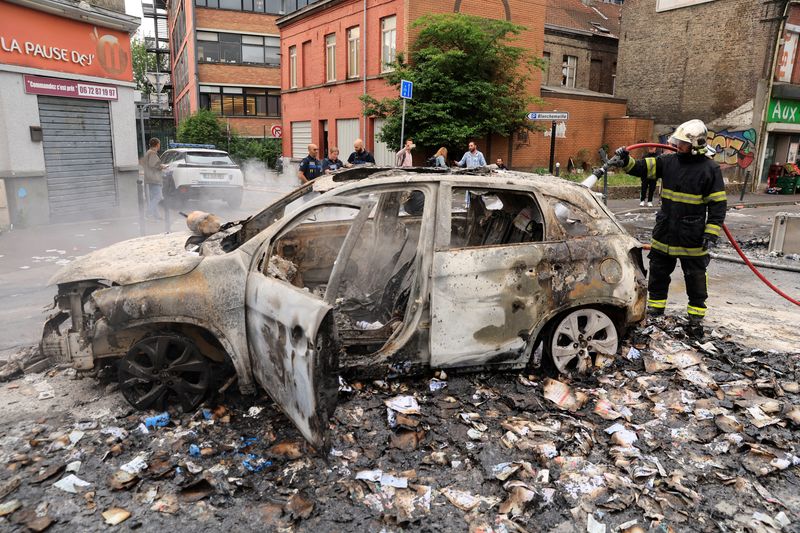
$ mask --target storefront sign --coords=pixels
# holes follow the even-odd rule
[[[0,64],[12,65],[127,81],[132,81],[130,39],[127,33],[100,27],[0,1]]]
[[[800,124],[800,101],[774,99],[770,100],[767,116],[767,123],[774,123]]]
[[[782,48],[779,53],[775,76],[776,81],[791,83],[792,75],[794,67],[798,44],[798,32],[800,28],[791,24],[787,24],[785,30]]]
[[[24,77],[25,93],[31,94],[77,98],[104,100],[117,100],[118,96],[117,87],[113,86],[79,81],[26,75]]]

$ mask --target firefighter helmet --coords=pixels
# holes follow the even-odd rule
[[[694,119],[683,123],[677,127],[670,137],[669,142],[682,141],[691,144],[692,148],[692,153],[697,154],[705,154],[707,149],[707,139],[708,131],[706,125],[700,120]]]

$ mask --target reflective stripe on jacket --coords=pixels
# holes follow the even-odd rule
[[[719,165],[704,155],[678,154],[667,154],[654,158],[649,157],[638,161],[631,158],[625,169],[629,174],[642,178],[662,180],[662,206],[656,217],[651,244],[653,249],[674,256],[704,256],[708,252],[702,248],[704,233],[718,238],[725,217],[727,206],[724,184]]]

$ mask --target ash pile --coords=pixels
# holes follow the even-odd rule
[[[411,380],[341,382],[339,403],[330,427],[332,447],[325,453],[309,448],[289,421],[269,401],[225,392],[194,413],[140,413],[126,407],[100,386],[93,416],[57,415],[3,425],[0,440],[0,530],[100,531],[115,525],[129,529],[186,531],[230,529],[240,531],[582,531],[800,531],[800,440],[800,354],[754,351],[731,342],[727,331],[711,331],[702,341],[691,338],[679,318],[659,317],[633,333],[617,358],[600,358],[588,375],[444,374]],[[58,397],[59,383],[90,383],[57,369],[4,384],[34,396],[49,386]]]

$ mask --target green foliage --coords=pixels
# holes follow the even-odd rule
[[[187,143],[212,144],[221,149],[227,149],[228,137],[227,132],[224,124],[218,120],[217,116],[209,110],[201,109],[180,123],[177,132],[177,138],[178,142]]]
[[[229,136],[224,123],[220,121],[216,115],[209,110],[201,109],[181,123],[178,128],[177,135],[178,142],[202,144],[213,144],[219,149],[227,150],[232,158],[239,163],[249,160],[255,159],[265,162],[269,167],[274,167],[276,160],[281,154],[281,139],[244,138],[232,131]]]
[[[281,140],[277,139],[245,138],[234,135],[231,139],[229,152],[232,158],[240,163],[245,161],[254,159],[265,162],[270,167],[274,167],[277,159],[281,155],[282,149]]]
[[[393,65],[394,70],[386,76],[388,83],[399,88],[402,79],[414,82],[414,99],[407,102],[405,137],[413,137],[416,144],[432,151],[444,145],[453,157],[460,157],[469,140],[482,139],[491,134],[507,136],[524,129],[533,130],[532,124],[526,118],[529,105],[537,101],[525,92],[534,68],[542,68],[543,63],[523,47],[513,44],[524,28],[506,21],[494,20],[461,14],[440,14],[421,17],[413,25],[421,30],[411,49],[409,63],[400,53]],[[362,97],[366,113],[371,116],[387,117],[380,138],[391,147],[399,150],[402,102],[400,98],[377,100],[367,95]]]
[[[137,90],[142,91],[143,94],[149,94],[155,92],[154,89],[147,80],[146,75],[147,71],[152,72],[156,70],[156,58],[155,54],[148,53],[146,47],[144,40],[140,38],[131,38],[131,45],[132,68]]]

